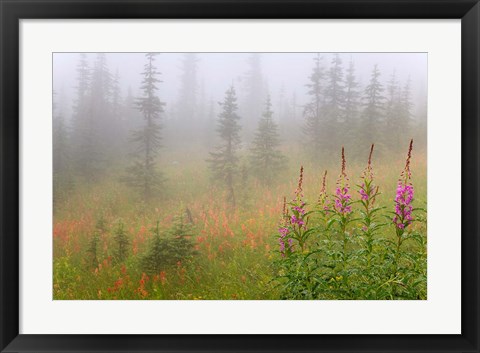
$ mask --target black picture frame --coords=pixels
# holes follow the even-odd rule
[[[480,6],[477,0],[210,0],[95,0],[0,0],[1,41],[0,148],[0,224],[1,228],[0,241],[1,260],[0,281],[0,352],[223,352],[450,352],[479,352],[479,231],[478,197],[479,183],[478,164],[479,142],[479,92]],[[462,199],[461,294],[461,334],[457,335],[223,335],[31,335],[19,334],[19,116],[19,19],[56,19],[86,19],[219,18],[229,19],[240,18],[285,18],[310,19],[314,18],[427,19],[461,19],[461,40],[462,118],[461,195]],[[442,321],[442,314],[438,312],[438,319]]]

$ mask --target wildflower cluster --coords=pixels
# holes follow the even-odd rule
[[[352,212],[351,201],[351,196],[349,192],[350,191],[349,184],[349,180],[346,173],[346,163],[344,149],[342,146],[342,170],[340,175],[338,179],[335,194],[335,203],[334,207],[336,212],[342,216],[347,216]]]
[[[413,208],[412,204],[414,196],[414,190],[413,186],[411,182],[411,173],[410,166],[411,154],[413,146],[413,138],[410,143],[406,161],[405,167],[398,182],[397,187],[395,201],[395,214],[393,218],[393,222],[398,230],[403,230],[411,224],[413,220],[412,212]]]
[[[410,142],[406,164],[398,184],[397,194],[395,198],[395,210],[390,217],[380,212],[386,207],[376,205],[380,187],[375,182],[372,164],[372,157],[375,145],[371,145],[366,166],[360,178],[356,195],[352,195],[346,170],[346,161],[344,147],[341,153],[341,170],[333,193],[329,195],[326,186],[327,171],[323,173],[321,188],[316,206],[313,211],[308,209],[308,205],[303,199],[303,166],[300,172],[299,184],[295,192],[295,196],[288,209],[284,197],[283,222],[279,229],[280,252],[282,256],[278,263],[278,281],[283,299],[333,299],[344,298],[369,299],[418,298],[419,286],[425,285],[425,257],[422,252],[426,242],[423,235],[410,232],[405,236],[404,229],[413,221],[413,186],[411,182],[410,162],[413,142]],[[408,249],[402,248],[403,241],[419,238],[420,252],[405,256]],[[389,236],[384,233],[389,231],[387,225],[394,223],[397,241],[393,242]],[[389,218],[389,222],[379,221],[385,216]],[[330,204],[330,198],[335,201]]]
[[[327,171],[326,169],[323,175],[321,189],[319,195],[318,202],[317,202],[320,209],[327,216],[330,209],[330,200],[326,190],[326,183]]]
[[[297,188],[295,192],[295,197],[290,204],[289,210],[287,210],[286,198],[284,198],[283,215],[283,223],[279,230],[280,235],[279,240],[280,251],[283,256],[294,251],[294,246],[293,242],[294,238],[298,239],[302,248],[302,233],[307,229],[306,203],[303,199],[303,166],[301,166],[299,179]],[[285,248],[287,244],[289,248]]]
[[[288,236],[289,232],[288,221],[289,218],[286,207],[286,198],[284,197],[283,201],[283,205],[282,224],[279,228],[279,250],[283,257],[286,253],[286,242],[289,244],[288,249],[293,252],[293,243],[292,239],[289,239]]]
[[[374,148],[374,144],[372,144],[370,150],[367,166],[365,169],[361,178],[362,182],[360,186],[358,191],[360,195],[360,201],[365,208],[367,213],[370,211],[375,202],[376,198],[378,194],[379,187],[374,184],[374,180],[372,162],[372,157]]]

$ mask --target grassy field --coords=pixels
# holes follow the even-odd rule
[[[63,300],[90,299],[166,299],[174,300],[223,299],[279,299],[284,297],[282,287],[276,279],[282,257],[278,250],[278,229],[282,218],[283,198],[292,199],[296,188],[300,164],[304,165],[304,200],[311,205],[318,199],[324,169],[328,169],[327,190],[333,194],[336,180],[340,172],[340,159],[319,168],[290,157],[288,167],[273,184],[264,186],[252,176],[239,175],[236,187],[237,204],[234,209],[227,203],[221,186],[211,181],[204,159],[196,155],[188,157],[177,156],[159,162],[167,181],[163,195],[148,205],[142,204],[135,193],[119,181],[122,169],[111,169],[111,174],[93,184],[77,183],[72,191],[65,193],[55,202],[53,226],[53,298]],[[171,228],[177,216],[183,216],[187,208],[194,254],[155,273],[146,274],[142,267],[142,259],[148,251],[157,223],[161,234]],[[381,194],[377,198],[377,204],[386,207],[380,211],[384,215],[393,210],[397,181],[405,163],[405,153],[399,153],[381,161],[373,161],[375,180]],[[415,195],[414,206],[426,208],[426,154],[414,152],[411,167]],[[358,186],[365,164],[349,165],[347,152],[347,171],[350,181],[352,199],[359,200]],[[119,221],[124,224],[128,242],[125,258],[118,262],[115,257],[118,246],[114,230]],[[406,256],[402,266],[409,269],[408,253],[427,252],[412,241],[403,245]],[[395,240],[395,226],[391,222],[381,228],[381,238]],[[418,285],[417,299],[426,299],[426,277]],[[426,223],[413,223],[410,230],[426,236]],[[352,239],[360,226],[354,216],[350,226]],[[97,260],[92,264],[92,236],[98,234],[98,242],[93,250]],[[356,250],[360,245],[353,241],[348,244],[350,252]],[[353,204],[353,214],[358,215],[359,204]],[[337,299],[333,294],[322,299]],[[354,275],[357,282],[362,280],[359,274]],[[316,237],[322,238],[321,231]]]

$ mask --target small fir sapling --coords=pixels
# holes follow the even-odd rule
[[[119,263],[123,262],[128,258],[129,254],[129,249],[130,241],[124,224],[122,220],[118,220],[115,225],[114,232],[114,239],[116,245],[114,255],[115,262]]]

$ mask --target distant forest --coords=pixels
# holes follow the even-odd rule
[[[288,93],[288,81],[275,89],[269,88],[268,79],[263,72],[262,59],[270,54],[253,53],[248,55],[246,62],[247,69],[237,81],[231,72],[231,83],[224,84],[224,96],[214,97],[208,94],[208,85],[216,85],[205,77],[200,80],[199,67],[202,61],[202,54],[189,53],[179,54],[175,99],[167,103],[160,92],[169,90],[168,83],[163,81],[162,69],[157,60],[162,54],[145,53],[143,71],[138,73],[140,87],[130,87],[122,81],[122,72],[109,66],[108,57],[116,54],[78,54],[73,96],[66,98],[61,89],[62,82],[56,82],[53,98],[53,159],[54,195],[67,193],[79,183],[96,181],[114,172],[125,185],[138,189],[145,201],[162,188],[164,176],[156,160],[163,160],[171,149],[195,152],[204,151],[204,159],[212,174],[227,180],[237,173],[240,158],[248,158],[248,172],[262,174],[266,181],[281,168],[285,152],[292,148],[301,150],[305,160],[320,165],[338,154],[338,146],[344,146],[352,160],[359,158],[372,142],[376,143],[377,156],[381,158],[389,152],[402,150],[412,136],[420,149],[426,146],[426,94],[419,98],[413,96],[414,77],[398,77],[396,71],[382,72],[379,65],[372,63],[370,71],[360,84],[352,55],[312,53],[309,60],[310,74],[302,78],[304,90]],[[262,163],[268,166],[255,171]]]

